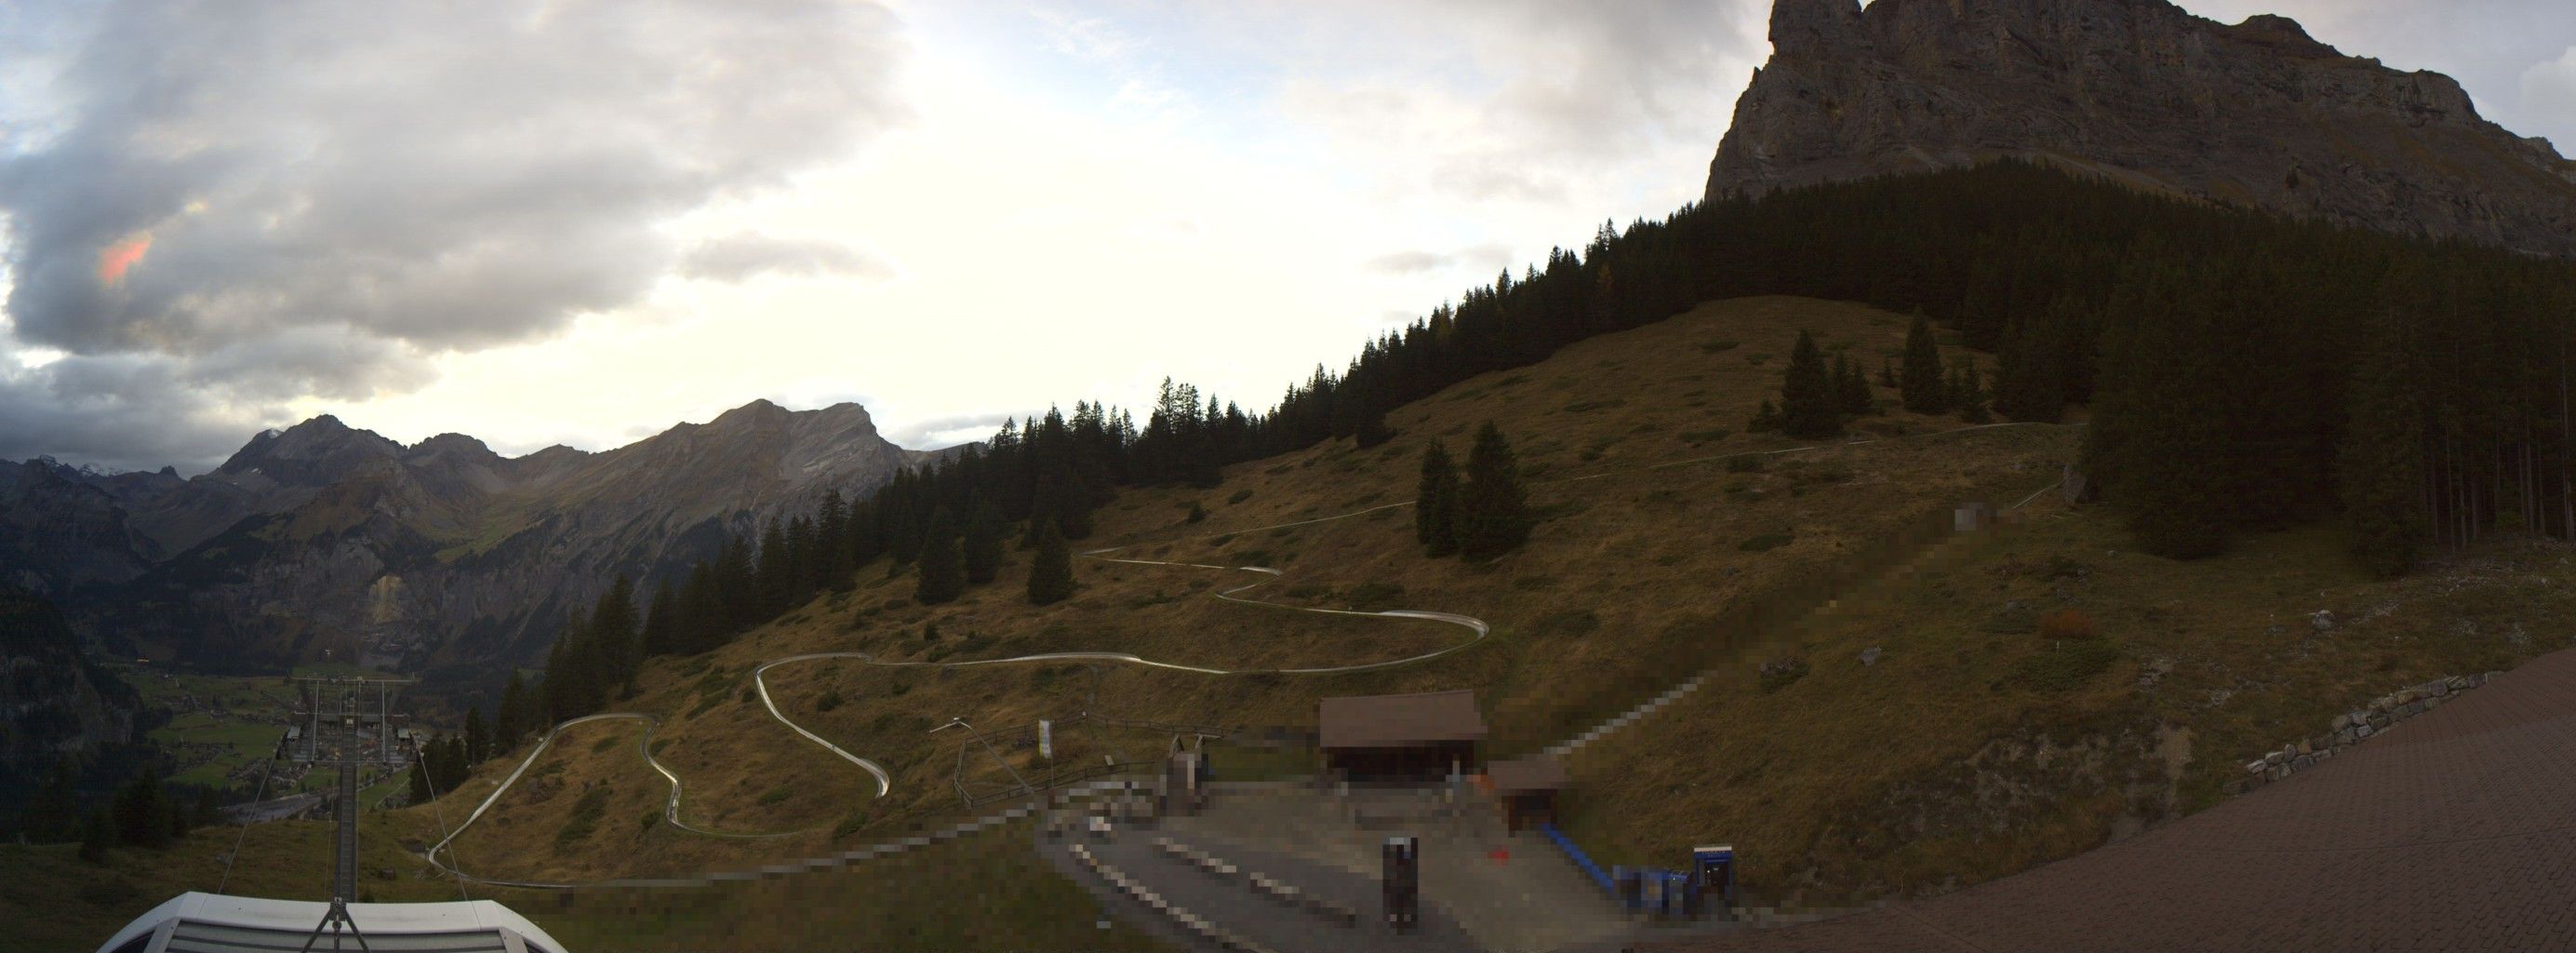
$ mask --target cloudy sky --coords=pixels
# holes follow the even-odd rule
[[[857,399],[895,439],[916,446],[980,437],[1003,417],[1085,397],[1137,405],[1169,374],[1250,405],[1497,270],[1584,242],[1602,220],[1657,216],[1696,197],[1736,94],[1764,56],[1768,0],[1148,3],[464,0],[434,3],[0,2],[0,321],[0,459],[44,455],[112,467],[208,469],[257,430],[326,412],[407,443],[455,430],[518,454],[556,443],[602,450],[763,396],[798,409]],[[2576,144],[2576,7],[2561,0],[2190,0],[2185,6],[2219,19],[2285,12],[2343,50],[2458,76],[2491,119]]]

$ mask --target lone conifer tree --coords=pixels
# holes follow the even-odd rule
[[[1944,413],[1949,407],[1947,385],[1940,356],[1928,320],[1918,312],[1909,329],[1905,351],[1900,387],[1904,405],[1908,411],[1924,414]]]
[[[936,509],[929,521],[920,553],[916,597],[923,605],[952,602],[962,594],[966,584],[965,565],[954,517],[945,506]]]
[[[465,756],[468,764],[479,763],[492,754],[491,738],[479,706],[469,707],[463,731]]]
[[[1877,382],[1879,386],[1892,389],[1897,388],[1899,383],[1894,367],[1893,359],[1883,359]]]
[[[497,710],[492,750],[495,754],[508,752],[532,729],[531,698],[519,673],[514,668],[506,683]]]
[[[1838,355],[1836,359],[1834,379],[1837,406],[1841,413],[1852,415],[1867,415],[1876,412],[1875,400],[1865,373],[1857,362],[1850,360],[1847,355]]]
[[[1426,555],[1435,558],[1455,553],[1458,547],[1457,524],[1460,488],[1455,466],[1442,444],[1435,440],[1425,449],[1416,504],[1417,541],[1423,546]]]
[[[1466,480],[1460,490],[1456,522],[1457,549],[1464,558],[1475,561],[1489,560],[1525,543],[1532,523],[1513,453],[1500,429],[1489,421],[1477,433],[1466,467]]]
[[[1000,513],[988,500],[978,499],[967,526],[963,547],[963,556],[966,581],[971,584],[989,583],[996,577],[1003,557],[1003,541],[1004,529]]]
[[[1956,374],[1955,385],[1950,400],[1960,420],[1970,423],[1985,423],[1991,420],[1986,405],[1988,396],[1972,357],[1961,361]]]
[[[1039,541],[1031,566],[1028,581],[1028,598],[1033,605],[1046,605],[1061,601],[1069,597],[1074,590],[1069,543],[1055,526],[1048,524],[1041,529]]]
[[[1788,364],[1782,394],[1782,430],[1790,436],[1805,438],[1829,437],[1841,433],[1840,419],[1830,372],[1811,333],[1801,330]]]

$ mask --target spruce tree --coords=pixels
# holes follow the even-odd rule
[[[1895,372],[1893,360],[1883,358],[1877,382],[1880,387],[1895,389],[1899,387],[1899,381]]]
[[[899,504],[894,506],[890,514],[887,532],[889,554],[893,557],[890,571],[912,564],[919,556],[925,528],[916,518],[912,506]]]
[[[435,763],[437,791],[453,791],[463,785],[470,775],[470,765],[467,761],[463,737],[459,736],[449,736],[441,742],[440,756]]]
[[[117,843],[149,849],[161,848],[169,843],[168,802],[160,779],[148,770],[133,778],[117,792],[110,807],[114,817]]]
[[[638,636],[639,650],[643,657],[674,654],[681,651],[676,593],[669,581],[665,580],[657,586],[643,617],[643,623]]]
[[[514,748],[519,740],[531,730],[532,719],[529,704],[529,696],[520,674],[514,669],[507,680],[497,709],[492,741],[490,747],[492,754],[504,753]]]
[[[758,609],[753,621],[772,618],[789,608],[795,594],[797,575],[785,525],[781,520],[772,517],[762,532],[757,558],[756,580]]]
[[[2368,570],[2385,578],[2401,575],[2414,563],[2423,533],[2423,448],[2425,424],[2419,378],[2401,320],[2389,314],[2370,327],[2352,371],[2348,401],[2350,416],[2338,454],[2339,492],[2355,558]]]
[[[2087,428],[2083,469],[2103,485],[2105,499],[2120,507],[2141,551],[2170,558],[2199,558],[2222,552],[2228,543],[2229,480],[2212,451],[2227,446],[2226,372],[2206,345],[2225,338],[2222,321],[2197,302],[2180,297],[2189,282],[2171,275],[2148,273],[2136,280],[2133,303],[2103,347],[2105,362],[2094,425]]]
[[[488,758],[491,752],[491,740],[479,706],[469,707],[464,726],[463,743],[466,761],[470,764],[479,763]]]
[[[817,589],[835,591],[848,590],[854,583],[855,565],[852,561],[851,528],[848,506],[837,488],[827,490],[815,523],[815,553],[813,561],[813,586]]]
[[[2058,319],[2038,318],[2013,322],[2006,330],[1993,384],[1993,409],[2011,420],[2055,423],[2062,415],[2066,388],[2060,362],[2062,348],[2056,331],[2060,326]]]
[[[1956,376],[1956,385],[1951,397],[1951,403],[1959,418],[1968,423],[1980,424],[1992,421],[1986,406],[1988,397],[1973,358],[1967,358],[1960,361]]]
[[[603,701],[612,690],[621,697],[632,697],[643,654],[632,581],[621,573],[598,600],[591,615],[590,639],[596,647],[600,668],[598,675]]]
[[[1004,553],[1003,536],[1005,532],[1000,511],[988,500],[978,498],[968,523],[962,549],[966,582],[979,585],[992,582],[997,577]]]
[[[408,803],[415,806],[429,803],[432,798],[429,782],[429,773],[425,765],[430,749],[424,746],[419,757],[411,767],[408,773]]]
[[[1835,367],[1836,402],[1841,413],[1858,416],[1876,412],[1876,404],[1866,376],[1857,362],[1850,360],[1847,355],[1837,355]]]
[[[1782,392],[1782,431],[1791,437],[1816,438],[1835,436],[1841,432],[1840,418],[1830,372],[1811,333],[1802,330],[1792,351]]]
[[[1466,478],[1459,492],[1456,525],[1459,555],[1471,561],[1486,561],[1520,547],[1526,540],[1533,521],[1528,509],[1515,458],[1504,435],[1490,420],[1478,430],[1466,467]]]
[[[916,598],[924,605],[939,604],[953,601],[963,594],[966,583],[964,558],[954,516],[943,505],[934,511],[927,525],[920,554]]]
[[[1071,566],[1070,545],[1058,528],[1049,523],[1042,528],[1028,578],[1028,599],[1034,605],[1049,605],[1069,598],[1075,587]]]
[[[1417,539],[1427,556],[1436,558],[1456,553],[1458,546],[1458,509],[1460,504],[1459,481],[1455,466],[1442,444],[1435,440],[1424,450],[1415,508]]]
[[[105,860],[107,850],[115,845],[115,829],[105,809],[91,810],[82,821],[78,857],[85,862],[98,863]]]
[[[1948,385],[1939,353],[1928,319],[1917,312],[1909,329],[1905,348],[1900,388],[1903,403],[1908,411],[1921,414],[1939,414],[1948,411]]]
[[[749,628],[761,619],[757,572],[750,542],[746,536],[738,535],[733,537],[711,568],[711,591],[720,610],[720,627],[707,634],[709,647],[722,644],[728,638]]]

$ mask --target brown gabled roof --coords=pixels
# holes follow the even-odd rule
[[[1561,790],[1571,785],[1561,762],[1552,757],[1538,755],[1530,757],[1490,762],[1486,767],[1489,787],[1497,795],[1529,794]]]
[[[1319,746],[1326,749],[1404,747],[1438,742],[1477,741],[1485,738],[1486,728],[1477,709],[1473,689],[1395,695],[1322,698],[1319,707]]]

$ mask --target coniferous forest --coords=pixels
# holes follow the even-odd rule
[[[1091,533],[1091,511],[1125,486],[1216,485],[1225,466],[1347,437],[1365,445],[1390,440],[1386,412],[1478,374],[1532,364],[1572,342],[1661,320],[1707,300],[1772,293],[1854,301],[1925,317],[1986,357],[1944,373],[1919,328],[1899,371],[1907,407],[1937,413],[1964,399],[2017,420],[2055,420],[2069,404],[2092,408],[2081,465],[2149,552],[2185,559],[2221,552],[2237,534],[2327,519],[2348,525],[2356,558],[2379,573],[2400,574],[2423,553],[2515,528],[2567,538],[2576,527],[2576,421],[2571,421],[2570,340],[2576,330],[2576,265],[2468,245],[2405,238],[2156,195],[2019,161],[1834,185],[1689,205],[1662,220],[1603,227],[1583,250],[1558,249],[1517,276],[1507,271],[1401,330],[1368,342],[1340,374],[1320,369],[1257,414],[1167,381],[1141,430],[1126,412],[1092,402],[1011,425],[855,502],[827,496],[813,515],[775,522],[655,589],[639,622],[606,605],[568,628],[548,671],[584,670],[574,691],[547,683],[540,692],[555,719],[597,710],[647,654],[703,652],[829,588],[850,586],[855,568],[886,556],[893,572],[918,562],[932,528],[944,526],[926,599],[953,598],[949,566],[965,513],[1018,528],[1004,559],[1026,559],[1047,536],[1079,541]],[[1817,363],[1791,384],[1828,406],[1864,369]],[[1831,433],[1830,416],[1779,420],[1790,434]],[[965,586],[989,579],[989,547],[968,553]]]

